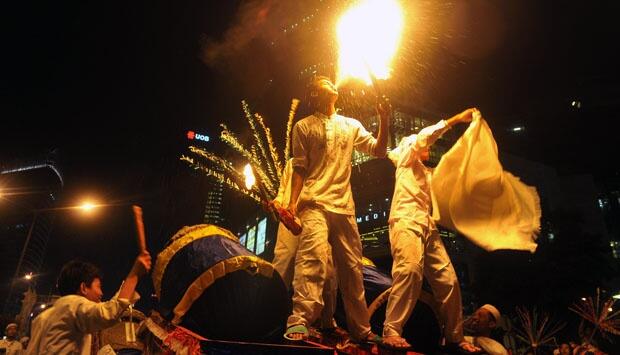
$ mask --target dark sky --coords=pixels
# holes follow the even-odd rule
[[[175,175],[179,168],[174,166],[188,128],[217,137],[219,123],[224,121],[244,136],[241,98],[266,116],[276,139],[281,142],[290,98],[299,95],[300,82],[296,75],[313,57],[329,63],[333,55],[324,37],[327,30],[309,32],[302,26],[290,36],[281,31],[319,8],[315,21],[328,24],[347,2],[341,1],[210,1],[48,2],[16,2],[4,7],[2,54],[2,118],[0,158],[7,160],[57,149],[66,180],[63,204],[85,194],[116,203],[158,204],[166,195],[160,189],[173,189],[174,180],[161,174]],[[614,1],[489,1],[447,2],[422,0],[405,2],[417,17],[415,39],[407,38],[407,51],[400,54],[392,83],[385,83],[399,100],[433,111],[454,114],[469,106],[479,106],[495,134],[500,149],[554,166],[561,173],[591,173],[601,178],[618,174],[616,132],[620,95],[617,14],[620,6]],[[132,235],[131,219],[125,211],[109,212],[94,225],[61,216],[50,250],[61,260],[79,251],[112,269],[128,269],[132,239],[117,240],[119,234]],[[166,234],[158,221],[147,222],[147,230]],[[508,134],[508,129],[517,124],[527,127],[521,135]],[[581,109],[571,105],[572,101],[581,101]]]

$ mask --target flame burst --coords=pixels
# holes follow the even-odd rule
[[[388,79],[391,72],[391,63],[399,45],[404,22],[402,9],[396,0],[361,0],[356,6],[348,10],[341,18],[337,26],[337,34],[339,49],[338,76],[338,84],[349,78],[363,79],[367,84],[371,84],[370,72],[379,79]]]

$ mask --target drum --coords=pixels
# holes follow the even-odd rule
[[[129,354],[136,353],[140,354],[144,351],[145,347],[143,342],[140,338],[137,333],[141,322],[145,319],[145,315],[141,312],[135,309],[128,308],[123,313],[121,317],[121,322],[117,323],[113,326],[105,329],[100,332],[100,346],[102,347],[108,345],[118,354]]]
[[[207,338],[222,340],[251,341],[272,341],[280,338],[284,331],[284,326],[291,308],[291,302],[282,279],[270,263],[259,258],[242,246],[231,232],[218,226],[203,224],[183,228],[174,235],[157,258],[152,276],[156,294],[159,300],[160,314],[173,323],[181,325]]]
[[[439,350],[439,346],[441,338],[441,330],[436,312],[437,308],[431,293],[423,289],[419,299],[409,319],[403,328],[403,332],[402,336],[406,338],[413,347],[416,352],[425,353],[435,353]],[[369,308],[371,326],[374,331],[382,334],[388,297],[391,290],[392,279],[389,274],[379,269],[369,259],[363,258],[363,274],[366,300]],[[335,317],[339,325],[346,325],[346,320],[343,305],[339,298]]]

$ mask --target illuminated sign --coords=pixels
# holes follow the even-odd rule
[[[190,140],[199,140],[203,141],[208,142],[210,141],[210,137],[207,135],[200,134],[193,131],[188,131],[187,134],[187,138]]]
[[[265,248],[266,228],[267,220],[268,219],[264,218],[258,223],[257,230],[257,236],[256,249],[255,254],[258,255],[262,254],[264,252]]]
[[[256,232],[256,226],[254,226],[249,229],[247,236],[246,244],[246,248],[252,252],[256,251],[255,250]]]
[[[362,216],[356,217],[356,222],[359,223],[367,222],[380,219],[381,218],[386,218],[387,216],[387,212],[383,211],[379,211],[374,213],[373,213]]]

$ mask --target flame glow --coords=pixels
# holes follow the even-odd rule
[[[248,190],[250,190],[256,182],[255,177],[253,173],[252,168],[250,164],[246,164],[244,168],[243,175],[244,173],[245,179],[245,185]]]
[[[83,211],[87,213],[92,211],[96,206],[95,204],[89,201],[84,201],[78,208]]]
[[[399,45],[403,24],[403,12],[397,0],[360,0],[356,6],[348,10],[340,19],[337,26],[337,35],[339,47],[338,84],[349,78],[356,78],[364,80],[367,84],[371,84],[370,71],[379,79],[386,79],[390,77],[392,59]]]

